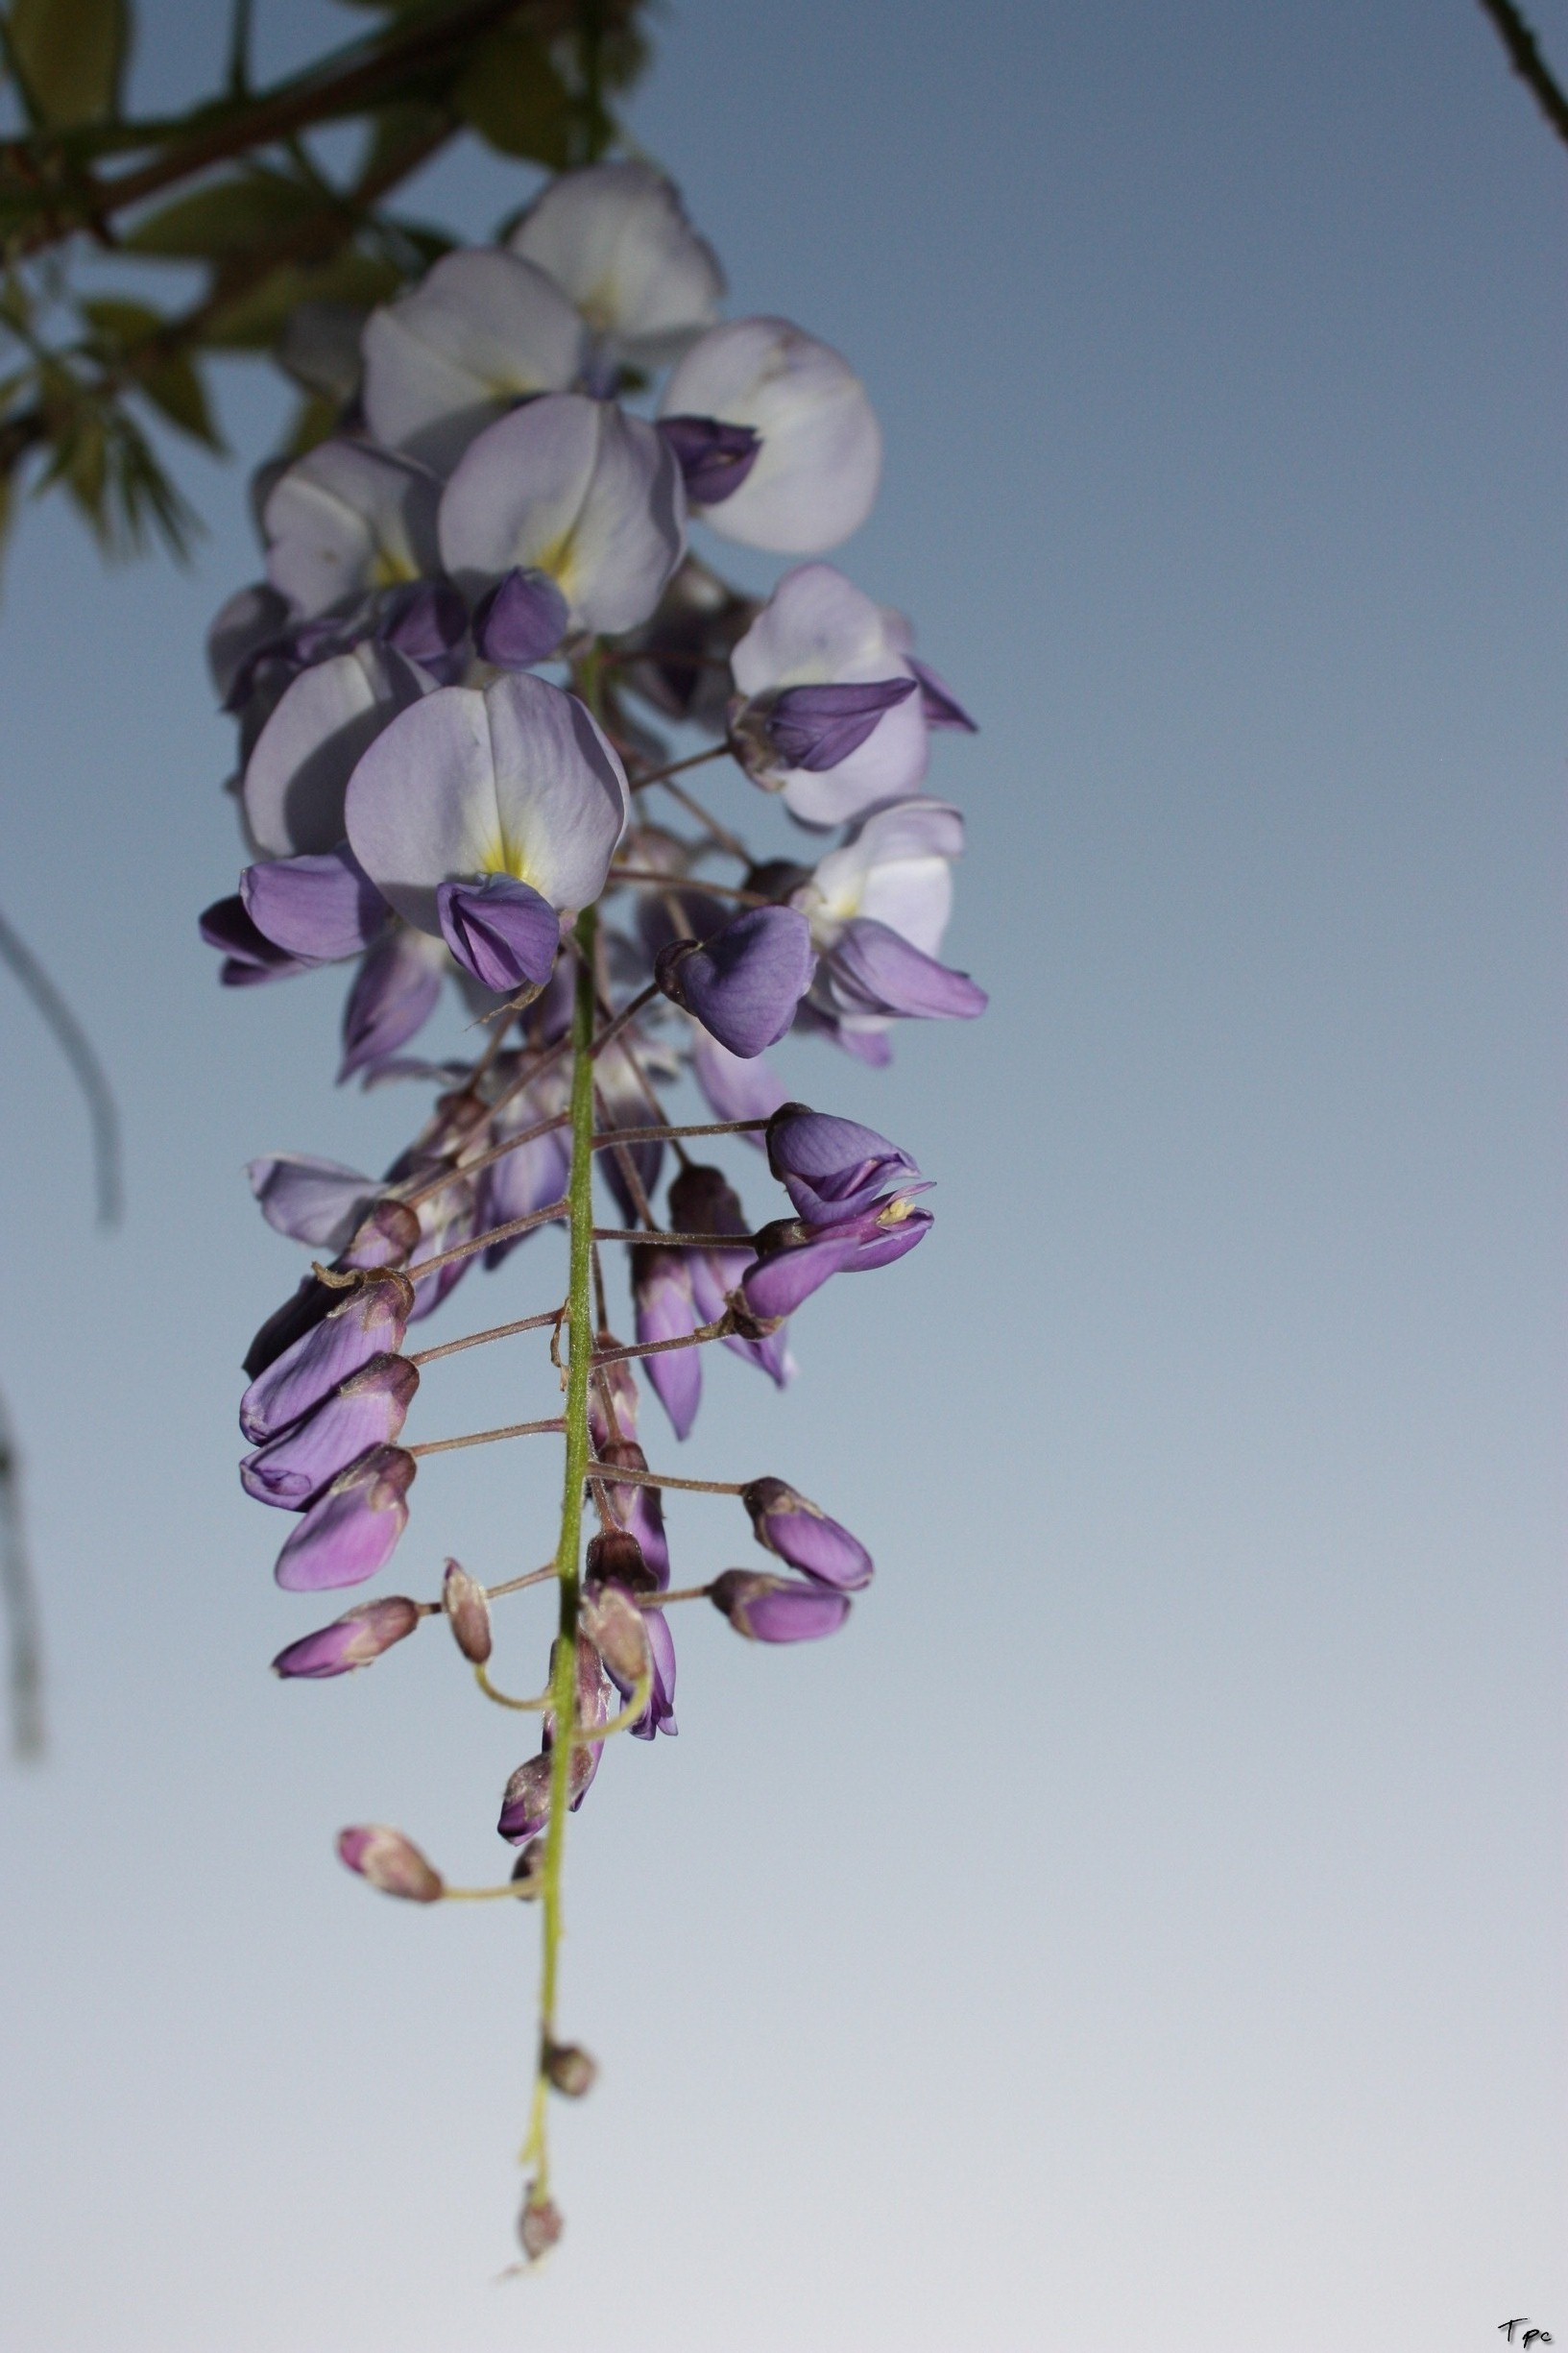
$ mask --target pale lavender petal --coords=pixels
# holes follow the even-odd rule
[[[736,542],[784,553],[811,554],[834,546],[860,525],[874,502],[880,473],[881,435],[863,387],[837,353],[781,318],[758,317],[712,327],[675,368],[661,400],[661,415],[708,417],[756,429],[763,444],[747,481],[715,508],[699,511],[716,532]]]
[[[734,1055],[697,1022],[693,1020],[690,1049],[692,1074],[716,1119],[723,1121],[766,1120],[787,1098],[787,1088],[770,1064],[760,1055],[745,1058]],[[760,1132],[744,1139],[761,1148]]]
[[[833,1002],[843,1012],[927,1019],[975,1019],[986,1011],[987,993],[970,979],[928,956],[883,923],[858,916],[848,923],[825,960],[825,976]]]
[[[262,650],[281,639],[289,619],[288,601],[267,582],[245,586],[227,600],[209,626],[206,643],[209,670],[221,703],[227,708],[236,685]]]
[[[261,862],[243,871],[239,892],[247,912],[262,934],[293,957],[315,963],[339,960],[360,954],[377,934],[389,915],[387,905],[345,843],[326,853],[311,853]]]
[[[282,1548],[275,1568],[276,1582],[287,1591],[335,1589],[366,1581],[385,1565],[406,1527],[409,1510],[404,1497],[419,1467],[413,1456],[400,1448],[377,1445],[343,1472],[310,1508]]]
[[[288,687],[258,737],[246,766],[241,796],[250,834],[259,849],[273,858],[334,851],[345,836],[345,795],[356,764],[387,724],[427,691],[428,682],[396,650],[367,643],[303,670]]]
[[[245,1172],[266,1222],[277,1231],[313,1248],[336,1252],[347,1247],[382,1190],[374,1178],[341,1164],[308,1155],[281,1153],[253,1160]]]
[[[446,474],[477,434],[521,398],[568,387],[577,376],[586,340],[581,320],[558,288],[532,263],[496,249],[473,249],[444,255],[412,291],[372,314],[363,333],[365,414],[375,438]]]
[[[797,1569],[842,1591],[859,1590],[870,1583],[875,1569],[870,1554],[852,1534],[790,1486],[773,1477],[753,1482],[742,1497],[759,1541]]]
[[[920,684],[923,715],[928,725],[934,729],[956,729],[971,733],[978,733],[977,724],[964,709],[933,669],[912,656],[908,656],[909,664]]]
[[[639,1246],[632,1251],[632,1274],[638,1343],[644,1345],[688,1336],[699,1323],[684,1254],[667,1249]],[[667,1413],[678,1439],[685,1440],[693,1425],[700,1402],[702,1382],[700,1350],[692,1346],[643,1358],[642,1369]]]
[[[422,1029],[438,1003],[441,983],[440,947],[401,923],[389,928],[366,956],[345,1003],[342,1031],[344,1053],[337,1076],[340,1085],[358,1071],[378,1071]]]
[[[400,716],[360,760],[347,796],[348,834],[356,856],[399,914],[424,933],[439,932],[439,885],[500,872],[526,883],[554,908],[577,910],[598,898],[629,805],[624,771],[604,736],[579,700],[529,672],[503,677],[483,690],[442,689]]]
[[[599,337],[646,365],[661,365],[713,318],[724,290],[724,277],[711,247],[691,229],[672,182],[645,162],[627,160],[595,164],[551,181],[508,238],[509,249],[543,269],[571,299]]]
[[[323,443],[288,467],[271,489],[264,509],[268,578],[300,614],[311,619],[369,591],[417,580],[439,570],[435,526],[440,485],[429,472],[364,442],[337,438]]]

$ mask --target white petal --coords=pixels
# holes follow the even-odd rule
[[[246,824],[257,848],[272,857],[330,851],[345,838],[344,805],[348,782],[361,757],[391,720],[427,691],[427,678],[393,650],[368,643],[304,670],[291,682],[260,733],[247,764],[241,789]]]
[[[759,317],[711,328],[677,365],[661,400],[661,414],[708,416],[756,428],[763,442],[747,478],[727,499],[700,513],[716,533],[743,544],[784,553],[812,554],[837,545],[863,522],[876,497],[881,460],[880,430],[863,387],[838,353],[780,318]]]
[[[446,473],[474,436],[520,397],[569,387],[581,366],[586,340],[581,320],[556,285],[535,266],[500,250],[477,249],[444,255],[415,290],[371,315],[363,335],[365,413],[376,438]]]
[[[712,321],[724,290],[723,273],[710,246],[688,226],[675,187],[648,164],[627,161],[597,165],[563,176],[547,187],[508,239],[511,250],[542,267],[569,297],[597,334],[650,364],[657,364]]]
[[[575,627],[613,633],[635,626],[652,612],[684,549],[684,495],[674,458],[653,427],[615,406],[574,394],[538,399],[489,427],[466,451],[445,492],[440,510],[440,545],[446,569],[471,599],[515,566],[539,568],[558,582]]]
[[[356,441],[334,440],[324,443],[285,470],[267,497],[264,515],[269,578],[303,617],[314,617],[369,591],[418,579],[435,569],[435,516],[440,485],[422,468]]]
[[[440,689],[384,732],[356,768],[348,792],[348,836],[358,859],[399,914],[427,934],[439,931],[435,890],[442,882],[503,871],[528,883],[558,908],[580,908],[598,896],[625,819],[629,797],[619,762],[580,702],[529,673],[519,673],[479,690]]]

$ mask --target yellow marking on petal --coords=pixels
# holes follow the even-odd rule
[[[378,590],[398,586],[415,581],[421,576],[417,567],[407,558],[383,546],[377,549],[369,570],[369,586]]]

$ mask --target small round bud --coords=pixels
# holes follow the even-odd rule
[[[543,2063],[543,2072],[552,2088],[565,2097],[580,2099],[591,2089],[598,2073],[597,2062],[581,2046],[551,2044],[545,2048]]]
[[[591,1538],[587,1549],[585,1582],[591,1588],[613,1581],[635,1592],[651,1592],[657,1589],[657,1580],[648,1566],[639,1540],[627,1529],[610,1528]]]
[[[385,1826],[359,1826],[341,1831],[336,1846],[341,1861],[382,1892],[421,1904],[437,1903],[446,1892],[442,1877],[414,1844],[400,1831]]]
[[[524,2255],[530,2263],[540,2261],[561,2239],[564,2229],[564,2218],[555,2203],[547,2198],[535,2202],[531,2184],[519,2220],[518,2234]]]
[[[447,1559],[443,1585],[443,1604],[455,1639],[463,1656],[475,1665],[483,1665],[490,1659],[493,1646],[490,1610],[485,1590],[455,1560]]]
[[[615,1585],[599,1587],[584,1597],[580,1619],[611,1677],[628,1697],[651,1668],[648,1633],[641,1611]]]

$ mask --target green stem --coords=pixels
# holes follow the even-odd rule
[[[594,1338],[592,1305],[592,1168],[594,1134],[593,1037],[595,1015],[594,967],[597,913],[591,908],[579,915],[575,934],[579,961],[572,1033],[573,1068],[571,1102],[570,1256],[567,1324],[569,1334],[565,1486],[556,1568],[560,1590],[559,1633],[552,1677],[553,1740],[549,1811],[542,1880],[543,1956],[541,1994],[541,2053],[554,2042],[562,1928],[562,1881],[576,1706],[576,1640],[580,1595],[580,1554],[585,1480],[591,1454],[589,1397]],[[532,2197],[542,2201],[548,2192],[547,2081],[541,2067],[536,2074],[528,2151],[536,2170]]]

